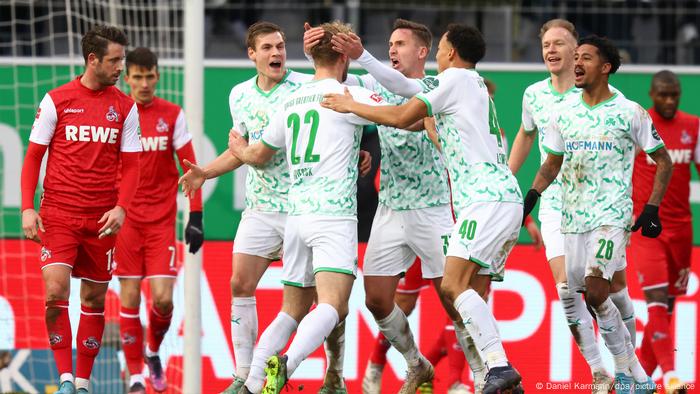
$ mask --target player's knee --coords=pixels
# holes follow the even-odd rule
[[[376,294],[371,295],[367,294],[365,301],[366,306],[372,314],[376,317],[382,318],[388,315],[393,309],[394,304],[393,299],[386,299]]]
[[[242,276],[238,275],[239,276],[232,276],[230,282],[232,294],[235,297],[250,297],[254,296],[257,283],[246,278]]]
[[[70,289],[61,282],[55,281],[46,281],[45,285],[46,297],[46,301],[48,302],[64,300],[68,300],[70,293]]]
[[[596,308],[602,304],[608,297],[608,293],[601,290],[593,288],[589,288],[586,292],[585,297],[586,303],[592,307],[592,308]]]
[[[444,277],[440,287],[440,291],[441,295],[445,300],[451,304],[453,304],[461,292],[456,283],[452,283]]]
[[[164,315],[170,314],[173,309],[173,305],[172,298],[164,297],[163,298],[153,299],[153,306],[159,314]]]
[[[87,307],[92,308],[104,308],[105,304],[106,293],[101,291],[92,290],[81,294],[81,304]]]
[[[661,287],[663,288],[659,288],[647,290],[644,291],[645,299],[648,304],[655,303],[659,303],[668,304],[668,291],[666,287]]]

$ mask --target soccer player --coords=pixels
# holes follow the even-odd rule
[[[641,227],[643,236],[655,238],[662,232],[657,210],[671,177],[672,163],[660,137],[655,130],[650,117],[639,105],[610,90],[607,78],[621,66],[619,52],[612,42],[604,38],[589,36],[579,41],[575,56],[575,85],[582,90],[582,95],[566,109],[562,109],[552,121],[544,138],[544,150],[549,154],[541,166],[525,199],[524,214],[529,214],[543,191],[554,181],[561,168],[562,198],[562,220],[561,231],[565,237],[565,245],[567,280],[570,291],[585,292],[586,301],[594,310],[601,333],[614,358],[616,377],[621,389],[629,391],[634,384],[635,392],[653,393],[655,385],[647,375],[636,357],[629,332],[625,328],[620,312],[609,296],[613,274],[626,266],[625,250],[632,220],[631,182],[633,162],[637,146],[645,151],[657,164],[652,192],[631,230],[636,231]]]
[[[495,109],[482,78],[473,68],[485,55],[485,42],[477,28],[452,23],[441,38],[436,56],[439,74],[431,91],[419,94],[403,105],[374,107],[355,102],[350,94],[327,95],[322,105],[340,112],[351,112],[378,123],[404,129],[425,117],[434,115],[444,156],[451,180],[452,196],[457,222],[450,236],[441,290],[454,306],[489,369],[485,379],[484,393],[493,393],[518,386],[521,379],[520,375],[509,363],[497,330],[495,319],[479,292],[485,293],[491,280],[503,280],[506,257],[516,242],[522,220],[522,197],[516,181],[507,166]]]
[[[139,113],[142,146],[141,169],[138,188],[129,208],[129,215],[116,239],[115,260],[118,264],[114,274],[120,279],[120,336],[130,377],[129,393],[145,393],[145,382],[142,374],[144,358],[144,332],[139,316],[141,285],[142,279],[148,279],[151,291],[152,303],[149,314],[145,360],[150,372],[150,382],[155,391],[162,393],[168,386],[158,353],[159,348],[171,322],[173,306],[173,287],[177,275],[176,258],[175,224],[177,211],[177,183],[179,175],[174,153],[184,169],[183,159],[195,164],[195,154],[182,109],[177,105],[154,95],[160,77],[157,57],[150,49],[141,47],[130,51],[126,57],[126,71],[125,82],[129,85],[131,98],[136,102]],[[185,229],[185,241],[190,245],[189,252],[196,253],[203,243],[202,208],[201,191],[198,190],[190,200],[189,220]]]
[[[84,393],[88,393],[90,376],[94,361],[100,350],[105,321],[104,310],[105,297],[115,264],[114,259],[115,236],[122,226],[138,184],[140,145],[138,133],[139,124],[137,108],[133,100],[114,87],[121,74],[128,40],[124,32],[115,27],[97,25],[82,37],[81,46],[85,63],[85,72],[72,81],[48,92],[41,101],[32,129],[22,171],[22,226],[26,238],[41,243],[41,265],[46,294],[45,319],[49,342],[60,377],[58,394]],[[80,292],[81,316],[77,334],[77,363],[74,383],[72,361],[72,334],[68,311],[71,276],[82,279]],[[34,197],[42,159],[48,149],[49,153],[43,187],[44,191],[39,213],[34,210]],[[121,161],[121,180],[117,180]]]
[[[283,276],[284,292],[283,308],[288,316],[295,316],[295,321],[287,323],[281,312],[264,332],[255,350],[251,372],[241,393],[262,391],[264,377],[258,374],[262,354],[281,352],[299,321],[297,332],[285,355],[274,355],[267,360],[265,393],[278,393],[301,362],[319,346],[348,312],[348,301],[357,269],[356,181],[358,175],[357,164],[362,126],[371,123],[354,115],[341,115],[323,108],[319,104],[324,94],[330,92],[342,92],[344,86],[339,82],[346,80],[349,58],[331,49],[331,36],[335,33],[351,31],[349,26],[335,22],[322,25],[327,34],[311,51],[317,69],[312,81],[304,84],[284,101],[280,111],[263,137],[262,144],[249,144],[235,130],[230,133],[228,149],[242,161],[249,164],[260,165],[268,161],[281,150],[285,154],[292,176],[292,184],[289,190],[289,214],[285,231]],[[382,102],[381,97],[365,89],[355,88],[356,95],[369,103],[377,104]],[[318,299],[317,307],[308,313],[315,292]]]
[[[528,86],[523,96],[522,113],[522,123],[514,142],[509,159],[509,165],[513,173],[517,173],[526,159],[536,139],[539,147],[541,163],[546,159],[548,153],[544,151],[543,141],[549,130],[551,120],[567,107],[572,100],[576,102],[582,93],[574,84],[574,56],[577,44],[578,35],[572,22],[561,19],[554,19],[544,23],[540,30],[543,59],[550,74],[548,78]],[[595,391],[602,394],[609,392],[613,382],[604,367],[598,347],[592,318],[581,295],[569,289],[566,279],[564,236],[561,231],[562,202],[561,179],[560,174],[543,193],[539,214],[546,254],[568,325],[574,339],[581,353],[591,369]],[[623,315],[633,324],[636,324],[630,299],[629,307]],[[626,288],[620,294],[629,298]],[[619,275],[624,279],[624,271]]]
[[[673,72],[665,70],[655,74],[652,79],[650,93],[653,105],[648,111],[669,152],[674,169],[665,198],[659,209],[659,215],[664,221],[664,232],[657,238],[651,239],[633,232],[629,252],[638,272],[639,280],[647,301],[649,321],[645,327],[639,361],[650,376],[658,364],[663,373],[663,382],[667,393],[677,393],[685,387],[674,371],[674,344],[669,325],[672,315],[675,298],[686,293],[691,260],[692,242],[692,226],[689,200],[690,164],[694,162],[700,170],[700,140],[699,135],[700,121],[697,117],[678,110],[681,93],[680,81]],[[651,193],[656,169],[655,162],[646,154],[640,151],[635,160],[632,181],[632,196],[635,216],[640,216]]]

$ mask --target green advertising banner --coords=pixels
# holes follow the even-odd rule
[[[0,66],[0,177],[2,188],[0,231],[0,238],[19,237],[21,233],[19,211],[20,200],[19,183],[22,161],[37,106],[45,92],[69,80],[70,76],[69,66]],[[229,92],[233,86],[255,75],[254,68],[226,67],[206,67],[204,78],[204,125],[205,137],[198,152],[199,162],[207,163],[226,148],[227,136],[231,123],[228,101]],[[244,203],[244,171],[240,170],[207,182],[204,189],[205,205],[205,230],[208,239],[230,239],[234,237]],[[495,100],[500,124],[511,142],[520,126],[521,99],[524,89],[530,84],[546,77],[547,73],[540,71],[483,71],[482,74],[496,84]],[[645,108],[651,105],[648,93],[652,73],[624,73],[613,76],[611,83],[629,98],[640,103]],[[700,108],[695,107],[700,89],[700,74],[681,74],[681,79],[684,95],[681,102],[681,109],[690,113],[700,114]],[[535,149],[517,176],[523,190],[527,190],[539,166],[539,156]],[[692,209],[696,219],[700,214],[700,196],[695,194]],[[700,244],[699,220],[694,220],[695,233],[694,244]],[[523,232],[520,242],[529,242],[528,236]],[[162,81],[168,81],[167,70],[164,70]],[[174,86],[183,86],[178,80]],[[698,185],[696,173],[693,180]]]

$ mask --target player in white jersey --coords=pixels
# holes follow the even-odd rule
[[[453,223],[446,171],[438,151],[425,133],[413,133],[379,124],[378,129],[381,147],[381,171],[379,201],[365,255],[363,271],[367,306],[377,322],[381,333],[405,358],[409,368],[402,392],[414,393],[420,384],[432,380],[433,371],[430,364],[420,352],[405,318],[412,310],[419,293],[399,296],[396,292],[399,281],[416,259],[420,257],[423,278],[432,279],[438,291],[443,273],[447,242]],[[432,89],[435,78],[425,76],[424,68],[432,41],[432,35],[425,25],[397,18],[389,42],[389,54],[394,68],[424,87],[423,92]],[[387,103],[397,105],[405,103],[408,99],[390,92],[369,73],[358,77],[358,84],[378,93]],[[334,37],[335,48],[355,60],[365,51],[358,37],[340,34]],[[381,389],[381,373],[383,365],[369,363],[363,381],[364,394],[379,393]],[[305,43],[312,41],[317,35],[312,28],[305,35]]]
[[[547,156],[542,143],[548,131],[549,122],[560,113],[557,108],[567,107],[569,100],[577,100],[582,92],[574,86],[574,57],[578,36],[574,26],[571,22],[561,19],[554,19],[545,23],[540,30],[543,59],[550,74],[548,78],[528,86],[523,96],[522,111],[522,124],[514,141],[509,161],[509,166],[515,175],[526,159],[537,138],[542,163]],[[546,251],[546,255],[569,328],[580,351],[590,367],[593,378],[593,393],[607,393],[614,383],[603,366],[592,318],[580,293],[570,291],[566,279],[564,248],[564,236],[561,232],[561,174],[543,193],[539,214]],[[634,312],[623,313],[634,325]],[[619,275],[624,281],[624,271],[620,271]],[[621,294],[628,294],[625,286]]]
[[[657,164],[653,191],[643,212],[637,219],[631,230],[643,229],[642,234],[649,237],[657,237],[661,231],[658,208],[670,179],[673,164],[647,112],[639,105],[610,90],[607,78],[619,68],[620,58],[618,50],[609,40],[595,36],[589,36],[579,41],[575,57],[575,85],[583,90],[581,96],[566,109],[561,110],[548,129],[543,145],[548,155],[541,167],[525,200],[524,211],[525,216],[532,210],[540,195],[562,170],[562,231],[565,235],[567,282],[572,291],[585,292],[586,301],[594,310],[601,333],[614,358],[618,392],[654,392],[655,384],[646,374],[636,357],[629,333],[624,324],[620,313],[609,296],[613,274],[626,266],[625,252],[632,220],[631,180],[633,163],[637,147],[645,151]]]
[[[454,209],[458,219],[450,238],[441,290],[453,304],[489,368],[483,393],[496,393],[519,385],[521,377],[509,363],[502,345],[493,315],[479,293],[485,293],[491,280],[503,280],[505,260],[517,239],[522,219],[522,197],[516,181],[506,164],[495,108],[488,95],[486,86],[474,67],[484,56],[485,44],[480,32],[472,27],[452,23],[441,38],[436,56],[439,74],[431,91],[417,96],[401,106],[387,106],[375,108],[355,102],[350,94],[328,95],[322,104],[341,112],[351,112],[378,123],[400,128],[404,128],[425,117],[434,115],[442,149],[450,176]]]
[[[317,69],[313,80],[303,85],[293,94],[286,99],[260,144],[249,144],[234,131],[230,133],[229,150],[244,162],[257,165],[267,162],[279,151],[284,152],[291,172],[292,184],[289,190],[289,216],[285,232],[283,282],[285,288],[283,308],[290,308],[303,317],[299,323],[296,335],[285,355],[275,355],[267,360],[265,393],[278,393],[302,361],[315,350],[348,313],[348,301],[357,269],[357,218],[356,196],[357,164],[362,127],[370,122],[354,115],[342,115],[321,107],[320,103],[325,93],[344,91],[341,82],[346,78],[349,58],[331,49],[330,37],[335,33],[351,31],[349,26],[336,22],[322,25],[327,35],[311,51]],[[283,330],[279,316],[264,332],[255,350],[251,372],[241,392],[259,393],[263,387],[263,380],[257,374],[261,357],[271,351],[276,354],[284,348],[293,330]],[[360,87],[352,89],[365,102],[376,105],[382,102],[381,97]],[[319,303],[313,311],[309,312],[315,288]]]
[[[231,283],[232,298],[231,307],[231,332],[236,364],[234,380],[224,393],[235,394],[242,386],[249,372],[258,331],[255,291],[262,276],[272,261],[280,259],[288,208],[287,195],[290,183],[290,177],[284,155],[279,153],[266,165],[249,167],[246,182],[246,208],[242,215],[234,244]],[[313,76],[290,71],[285,67],[286,59],[285,36],[280,27],[270,22],[259,22],[249,27],[247,36],[248,56],[255,64],[257,73],[253,78],[234,86],[228,99],[234,128],[253,144],[260,142],[282,102],[304,82],[309,81]],[[180,180],[186,195],[200,187],[206,179],[217,177],[239,167],[243,163],[227,150],[204,168],[188,163],[190,169]],[[336,367],[336,376],[341,374],[340,368]],[[338,363],[329,362],[329,367]]]

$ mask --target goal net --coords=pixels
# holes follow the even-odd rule
[[[150,0],[12,0],[0,2],[0,392],[19,392],[38,393],[53,392],[59,379],[48,343],[44,320],[44,291],[40,268],[40,246],[22,238],[20,211],[20,178],[22,162],[37,107],[46,92],[69,81],[81,73],[84,64],[79,43],[83,34],[96,24],[109,24],[121,27],[128,35],[130,44],[127,49],[142,46],[151,48],[159,57],[161,79],[157,91],[158,96],[182,105],[183,95],[183,7],[181,1]],[[101,351],[93,369],[90,391],[100,393],[123,393],[127,376],[119,338],[119,283],[115,278],[110,284],[105,310],[106,324]],[[175,289],[173,323],[161,347],[160,354],[170,386],[169,392],[181,392],[182,378],[182,269]],[[80,314],[79,281],[71,280],[70,315],[74,341]],[[148,285],[144,282],[140,321],[147,325],[149,296]],[[42,170],[34,204],[37,209],[43,180]],[[183,244],[178,240],[178,267],[182,266]],[[177,234],[182,234],[183,220],[179,213]],[[127,88],[121,79],[119,87],[127,93]]]

